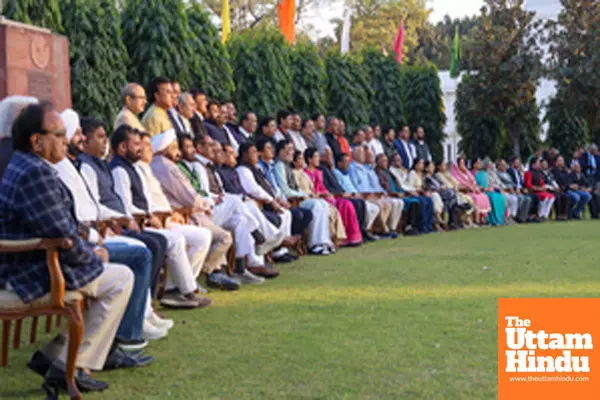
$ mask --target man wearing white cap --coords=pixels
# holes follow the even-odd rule
[[[117,332],[116,339],[123,349],[130,350],[137,350],[146,346],[147,341],[143,339],[159,339],[165,337],[168,332],[166,328],[159,328],[146,320],[146,310],[148,306],[149,288],[151,280],[152,266],[152,254],[143,243],[136,239],[115,235],[108,229],[104,240],[91,225],[87,239],[92,244],[103,244],[107,250],[111,261],[125,264],[131,269],[135,276],[134,285],[124,316]],[[81,152],[81,130],[77,113],[70,109],[66,109],[60,116],[65,128],[67,140],[69,141],[68,152],[63,160],[54,165],[60,179],[71,195],[74,204],[75,216],[80,222],[92,225],[101,220],[105,220],[117,216],[114,214],[102,215],[97,203],[92,197],[86,183],[77,168],[79,161],[74,157]]]
[[[152,138],[152,146],[155,154],[151,166],[154,173],[158,179],[171,205],[176,208],[185,207],[189,207],[194,209],[194,218],[198,220],[202,226],[207,226],[222,232],[226,232],[211,220],[212,208],[211,204],[200,197],[191,186],[184,174],[180,171],[174,161],[180,157],[178,145],[176,138],[169,130]],[[245,264],[241,263],[238,256],[236,266],[236,270],[234,274],[234,278],[246,284],[253,284],[262,283],[264,279],[253,274],[246,270]],[[211,280],[213,275],[208,275],[207,282]],[[252,247],[250,255],[254,255],[254,250]],[[236,247],[236,257],[239,250]]]

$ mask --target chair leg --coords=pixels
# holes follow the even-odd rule
[[[29,339],[30,344],[34,344],[37,340],[38,319],[38,316],[36,316],[32,318],[32,320],[30,328],[30,341]]]
[[[5,368],[8,364],[9,339],[10,334],[11,320],[2,320],[2,336],[1,359],[1,366]]]
[[[46,333],[47,333],[51,332],[52,328],[52,316],[50,315],[46,317]]]
[[[59,328],[61,327],[62,320],[62,316],[60,315],[58,315],[56,319],[56,327]]]
[[[14,349],[18,349],[20,348],[21,334],[22,324],[23,320],[19,318],[16,322],[15,330],[13,338],[13,347]]]
[[[69,326],[68,353],[66,363],[66,372],[65,379],[68,391],[71,399],[82,399],[82,396],[75,383],[76,363],[77,357],[83,334],[83,326],[82,303],[78,302],[73,302],[65,305]]]

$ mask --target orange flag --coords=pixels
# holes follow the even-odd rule
[[[281,0],[278,4],[278,10],[279,24],[282,34],[286,37],[290,44],[293,44],[295,40],[295,0]]]

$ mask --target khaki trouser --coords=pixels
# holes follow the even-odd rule
[[[372,200],[368,200],[374,203],[379,207],[380,211],[379,215],[377,217],[373,226],[375,233],[380,233],[385,234],[389,233],[389,228],[388,224],[390,217],[392,209],[392,204],[386,202],[381,199],[374,199]]]
[[[84,331],[77,358],[76,367],[94,370],[102,370],[130,297],[134,280],[134,276],[131,270],[123,265],[110,263],[105,265],[105,270],[99,277],[78,290],[88,299],[88,307],[83,311],[84,323]],[[66,364],[68,348],[67,343],[68,327],[41,351],[48,358],[52,360],[57,359]]]

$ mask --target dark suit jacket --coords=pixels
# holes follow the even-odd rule
[[[581,167],[581,171],[587,176],[585,177],[594,177],[597,171],[597,167],[598,165],[596,162],[596,169],[593,169],[590,161],[593,156],[595,160],[596,160],[595,156],[588,152],[585,152],[581,157],[579,161]]]
[[[223,144],[230,144],[229,138],[224,130],[216,125],[210,122],[205,121],[204,124],[209,135],[214,140],[219,142]]]
[[[194,115],[190,120],[191,125],[193,133],[195,136],[202,135],[208,135],[208,131],[207,131],[203,121],[201,119],[197,114],[194,114]]]
[[[234,137],[237,143],[240,145],[245,141],[245,137],[239,132],[239,129],[237,125],[230,123],[226,123],[226,126],[230,131]]]
[[[13,153],[12,140],[11,138],[7,138],[0,140],[0,181],[10,161],[11,157]]]
[[[343,153],[341,149],[341,147],[338,140],[336,136],[329,132],[327,132],[324,136],[326,137],[327,143],[331,149],[336,160],[337,160],[339,156]]]

